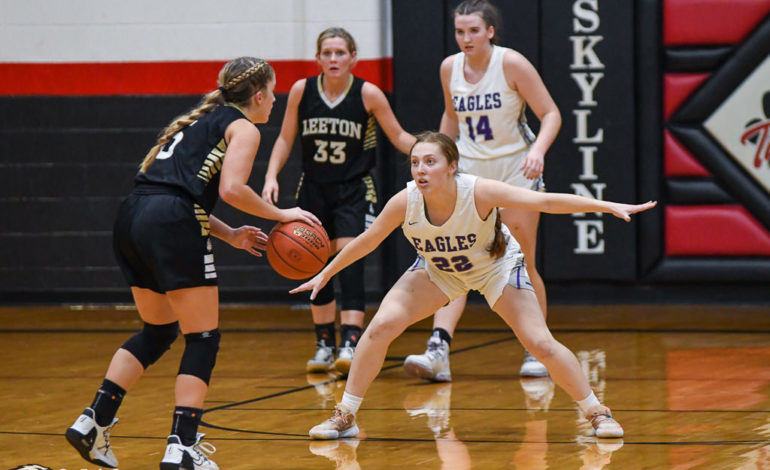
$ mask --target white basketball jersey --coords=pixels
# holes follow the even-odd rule
[[[498,264],[515,257],[523,257],[518,244],[510,234],[505,225],[500,226],[508,243],[505,255],[500,258],[492,258],[488,250],[494,239],[494,228],[497,215],[494,210],[485,220],[480,217],[476,208],[474,193],[474,186],[478,177],[466,174],[457,174],[455,178],[457,186],[457,197],[454,211],[448,220],[440,226],[433,225],[428,221],[423,197],[413,180],[407,184],[407,205],[405,217],[402,227],[404,235],[431,267],[462,280],[467,285],[476,285],[488,276],[489,271],[495,268]]]
[[[462,52],[455,54],[449,85],[455,111],[458,117],[459,133],[457,144],[460,155],[464,158],[483,159],[491,159],[512,155],[524,149],[534,140],[534,136],[526,125],[525,109],[527,104],[518,93],[510,88],[505,78],[503,68],[503,57],[508,48],[493,46],[493,52],[485,74],[478,83],[471,84],[466,81],[463,71],[466,55]]]

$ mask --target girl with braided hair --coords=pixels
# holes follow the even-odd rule
[[[161,132],[156,144],[147,154],[135,179],[135,188],[120,206],[114,227],[113,244],[119,266],[129,285],[140,316],[144,323],[143,329],[125,342],[115,353],[92,403],[66,432],[67,441],[88,461],[104,467],[117,468],[118,462],[110,447],[109,431],[117,421],[115,416],[125,394],[144,372],[168,350],[181,330],[185,338],[185,346],[176,380],[173,424],[160,469],[215,470],[219,467],[202,452],[213,452],[213,445],[199,442],[204,435],[196,433],[219,345],[217,276],[210,237],[214,236],[255,256],[265,249],[267,237],[263,231],[253,226],[231,227],[210,213],[219,199],[250,215],[282,222],[299,220],[312,225],[320,222],[312,214],[297,207],[281,210],[266,202],[247,185],[261,137],[255,125],[267,122],[274,102],[275,73],[265,60],[243,56],[229,62],[219,72],[219,88],[207,94],[196,108],[177,118]]]

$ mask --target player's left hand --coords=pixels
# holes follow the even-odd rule
[[[533,149],[530,149],[521,167],[524,175],[527,179],[534,179],[539,177],[542,175],[544,168],[544,154],[541,153]]]
[[[229,243],[236,248],[242,249],[257,257],[261,257],[262,255],[261,251],[266,251],[268,236],[262,230],[256,227],[244,225],[233,230]]]

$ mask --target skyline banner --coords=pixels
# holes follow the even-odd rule
[[[595,0],[579,0],[568,3],[554,0],[545,0],[542,9],[542,75],[562,115],[562,127],[546,158],[545,182],[548,191],[571,193],[598,199],[632,203],[637,202],[636,184],[634,55],[628,52],[634,50],[634,4],[627,2],[599,2]],[[605,280],[628,281],[636,278],[636,217],[627,223],[608,214],[589,213],[567,216],[542,216],[544,273],[551,280]]]

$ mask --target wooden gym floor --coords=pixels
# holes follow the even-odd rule
[[[598,396],[609,405],[627,433],[623,440],[597,440],[569,397],[548,379],[522,379],[518,375],[523,349],[504,323],[484,306],[473,305],[466,311],[452,345],[452,384],[429,384],[404,376],[401,365],[406,354],[423,352],[431,321],[419,322],[393,343],[384,368],[366,396],[358,419],[360,438],[340,441],[310,441],[307,429],[327,418],[345,383],[335,375],[306,375],[303,366],[314,350],[309,309],[286,306],[225,306],[221,313],[222,343],[201,429],[218,449],[212,456],[222,469],[515,469],[519,470],[568,469],[770,469],[770,306],[638,306],[552,306],[548,322],[557,338],[576,353]],[[90,402],[114,350],[141,326],[133,306],[0,307],[0,384],[0,466],[2,470],[33,463],[58,470],[95,469],[65,443],[63,432]],[[146,373],[123,402],[111,442],[123,470],[158,468],[171,424],[174,378],[184,343],[180,338],[166,355]]]

